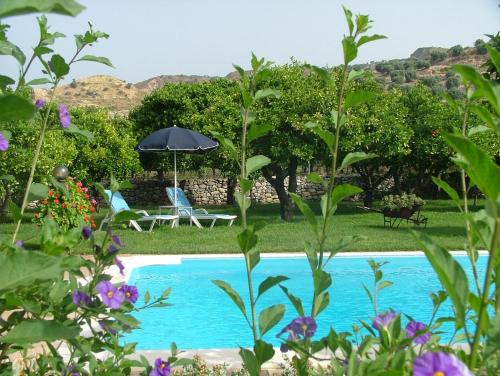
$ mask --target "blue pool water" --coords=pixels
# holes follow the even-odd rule
[[[184,259],[180,265],[154,265],[134,269],[128,283],[136,285],[141,293],[148,291],[154,296],[159,296],[165,288],[172,287],[172,292],[169,301],[173,306],[139,311],[135,316],[141,323],[141,328],[127,335],[124,340],[128,342],[138,342],[138,349],[167,349],[173,341],[182,349],[229,348],[251,345],[252,341],[249,329],[240,312],[223,292],[210,282],[215,278],[229,282],[244,299],[247,294],[245,271],[243,259],[219,258],[215,259]],[[336,257],[327,268],[333,277],[333,285],[330,289],[331,304],[318,318],[318,330],[314,339],[327,334],[331,325],[338,331],[352,331],[352,324],[359,323],[359,318],[368,321],[373,315],[372,306],[362,287],[363,282],[371,289],[373,279],[370,267],[364,257]],[[382,291],[379,298],[379,310],[393,309],[399,312],[404,312],[419,321],[428,322],[432,313],[432,304],[428,294],[441,289],[439,282],[427,260],[422,256],[386,257],[371,257],[377,261],[389,261],[383,268],[384,279],[394,282],[393,286]],[[306,258],[263,258],[254,271],[256,286],[268,276],[285,275],[291,279],[282,283],[293,293],[302,299],[306,312],[310,311],[312,284],[308,264]],[[265,336],[275,345],[280,345],[275,335],[297,315],[295,311],[281,290],[277,287],[268,291],[259,302],[258,309],[274,304],[281,303],[286,305],[285,318]],[[440,309],[438,316],[445,317],[452,313],[449,304]],[[486,257],[480,257],[478,264],[480,275],[484,275]],[[466,256],[456,256],[457,260],[470,272]]]

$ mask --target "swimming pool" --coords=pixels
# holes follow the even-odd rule
[[[214,279],[220,279],[229,282],[245,300],[247,292],[244,262],[242,258],[184,258],[179,265],[151,265],[133,269],[128,282],[137,286],[141,293],[148,291],[154,296],[159,296],[167,286],[173,288],[169,301],[173,306],[140,311],[134,315],[141,323],[141,328],[125,336],[125,342],[138,342],[137,349],[159,350],[169,348],[171,342],[176,342],[180,349],[234,348],[240,346],[250,346],[252,342],[250,331],[240,312],[223,292],[210,281]],[[333,285],[330,289],[331,304],[318,318],[318,331],[314,338],[326,335],[331,325],[338,331],[352,331],[352,324],[359,323],[358,319],[369,320],[373,315],[372,307],[362,287],[363,283],[371,288],[373,281],[371,270],[367,262],[368,257],[336,257],[326,269],[332,273]],[[390,262],[383,267],[384,279],[394,282],[393,286],[382,291],[379,297],[379,310],[393,309],[407,314],[420,321],[428,322],[432,313],[432,304],[428,294],[442,288],[425,256],[371,256],[377,262],[386,261]],[[312,287],[309,266],[305,257],[263,258],[254,271],[254,279],[256,286],[268,276],[285,275],[291,279],[282,283],[295,295],[302,299],[306,312],[310,311]],[[295,311],[281,290],[277,287],[266,293],[258,303],[259,310],[273,304],[281,303],[286,305],[286,316],[277,326],[267,333],[265,338],[276,346],[280,343],[274,336],[297,315]],[[456,256],[457,260],[466,268],[468,276],[471,275],[467,256]],[[448,304],[440,309],[439,317],[450,316],[452,307]],[[480,276],[484,275],[486,256],[480,256],[478,264]],[[449,324],[447,332],[452,332]]]

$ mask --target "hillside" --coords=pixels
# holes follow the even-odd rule
[[[387,87],[412,85],[419,81],[430,87],[435,92],[447,90],[453,96],[460,96],[459,81],[449,70],[450,66],[457,64],[464,64],[479,68],[486,60],[486,55],[477,47],[470,47],[460,50],[447,49],[435,47],[418,48],[409,58],[359,64],[353,67],[357,69],[371,69],[378,81]],[[70,84],[57,88],[55,94],[57,102],[62,102],[71,107],[80,106],[100,106],[109,108],[112,112],[125,114],[140,103],[144,96],[168,83],[186,83],[205,82],[218,77],[187,75],[163,75],[133,84],[112,76],[98,75],[75,80]],[[45,89],[35,89],[34,98],[47,98],[49,92]],[[226,77],[230,79],[237,79],[237,72],[231,72]]]

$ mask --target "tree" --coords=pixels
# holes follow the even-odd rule
[[[447,57],[447,53],[444,51],[439,50],[435,51],[432,51],[430,55],[431,59],[431,64],[434,64],[442,61]]]
[[[176,125],[198,131],[210,137],[212,132],[216,132],[237,143],[239,139],[239,126],[240,116],[238,104],[238,87],[236,82],[228,79],[220,79],[202,83],[184,84],[167,84],[162,88],[154,91],[145,97],[140,105],[130,112],[129,118],[134,123],[134,130],[138,138],[141,139],[156,130]],[[191,171],[200,170],[202,166],[220,170],[228,179],[229,192],[234,188],[238,167],[225,148],[219,148],[205,155],[185,154],[177,162],[181,171]],[[173,153],[141,153],[140,160],[143,167],[147,170],[157,171],[160,178],[163,178],[164,171],[173,169]],[[232,194],[228,194],[228,202],[232,202]]]
[[[391,81],[396,84],[400,84],[404,83],[405,79],[405,74],[404,70],[393,70],[390,75],[391,77]]]
[[[464,48],[460,45],[455,45],[450,48],[450,52],[452,56],[457,57],[463,54]]]
[[[72,120],[80,129],[90,131],[93,135],[92,139],[88,140],[81,137],[77,138],[73,137],[77,151],[76,156],[69,165],[72,174],[82,180],[88,182],[99,181],[109,178],[112,174],[118,179],[126,179],[138,172],[142,171],[139,161],[138,153],[134,151],[137,142],[132,130],[132,123],[122,116],[110,116],[108,109],[94,107],[71,109]]]
[[[355,107],[350,112],[350,118],[344,129],[340,147],[343,154],[358,151],[363,151],[367,153],[376,153],[378,157],[354,164],[354,169],[360,176],[365,195],[364,200],[364,206],[371,206],[374,198],[374,194],[379,184],[387,178],[391,171],[387,166],[391,166],[410,153],[409,142],[413,132],[406,126],[407,111],[402,100],[402,92],[396,89],[385,93],[372,81],[366,81],[362,84],[366,90],[377,92],[376,98],[368,103]]]
[[[272,68],[270,77],[263,82],[264,86],[280,91],[281,95],[279,98],[270,98],[262,102],[257,111],[257,118],[264,124],[272,127],[270,132],[265,136],[260,138],[255,146],[256,153],[265,155],[271,159],[271,163],[262,169],[263,175],[276,191],[280,202],[280,214],[282,219],[290,221],[293,217],[293,204],[288,192],[296,193],[297,184],[297,169],[300,163],[321,158],[321,153],[324,149],[322,143],[304,125],[309,121],[321,122],[326,110],[334,99],[334,95],[326,90],[323,83],[317,75],[308,73],[301,64],[294,62],[288,65]],[[285,186],[285,178],[288,178],[288,191]]]

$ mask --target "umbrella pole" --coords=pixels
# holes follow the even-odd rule
[[[176,152],[174,149],[174,197],[175,203],[174,201],[174,206],[177,206],[177,175],[176,158]]]

